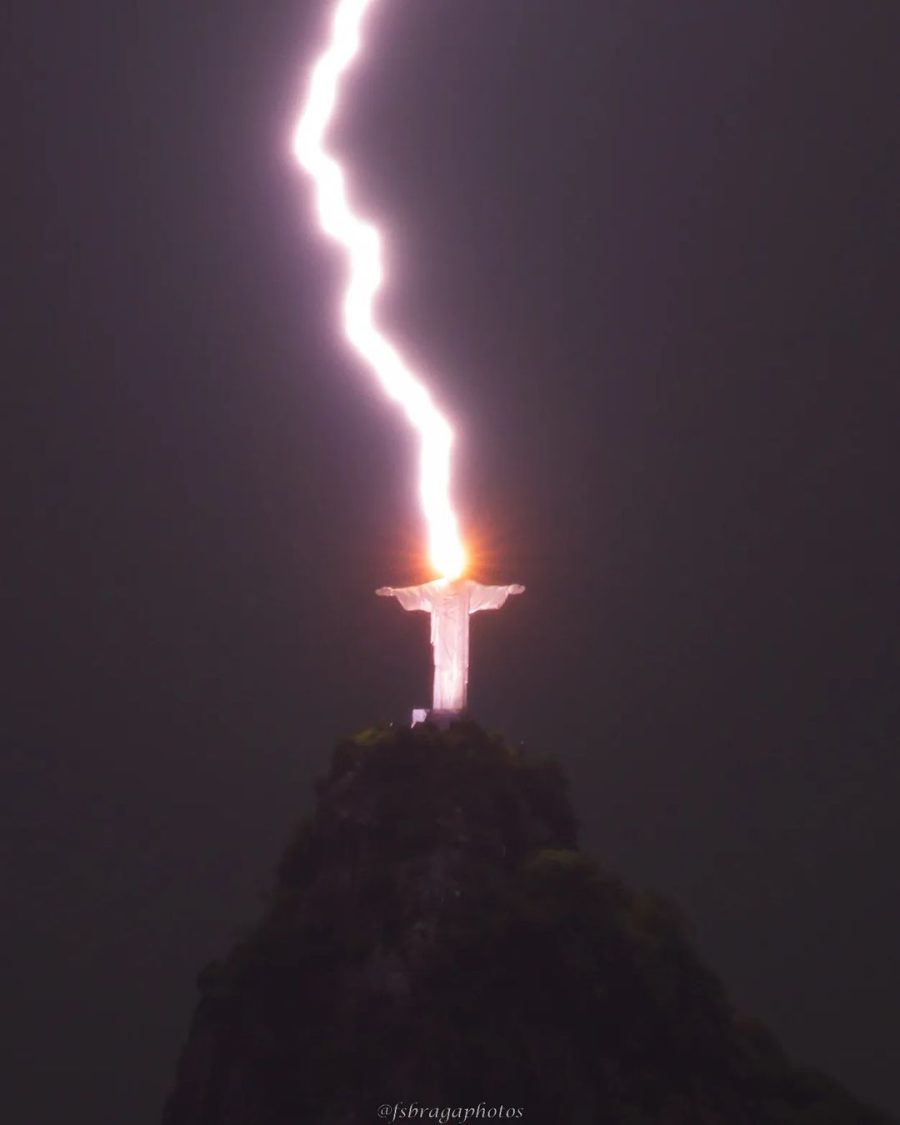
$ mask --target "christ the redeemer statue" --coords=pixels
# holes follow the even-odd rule
[[[480,610],[499,609],[509,596],[524,593],[524,586],[518,584],[498,586],[483,585],[468,579],[439,579],[422,585],[401,588],[383,587],[376,591],[377,596],[395,596],[406,611],[425,611],[431,613],[431,642],[433,647],[434,673],[433,711],[440,715],[461,715],[466,708],[469,655],[469,615]]]

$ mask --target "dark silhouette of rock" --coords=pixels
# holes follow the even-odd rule
[[[529,757],[467,721],[440,732],[429,725],[368,731],[337,746],[328,775],[319,783],[316,816],[301,825],[279,865],[276,886],[261,924],[223,962],[210,965],[199,976],[200,998],[162,1125],[352,1125],[378,1121],[378,1107],[386,1103],[397,1120],[512,1120],[559,1125],[889,1125],[889,1117],[860,1104],[836,1084],[789,1063],[776,1041],[757,1022],[736,1015],[721,985],[692,952],[676,910],[655,896],[631,892],[578,849],[575,823],[558,764]],[[411,1116],[413,1102],[431,1115]]]

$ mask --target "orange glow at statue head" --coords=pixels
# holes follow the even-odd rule
[[[336,0],[330,39],[312,70],[307,95],[294,133],[293,146],[297,159],[314,181],[318,216],[323,231],[344,249],[349,269],[343,304],[343,325],[348,340],[371,369],[385,392],[403,411],[419,438],[419,498],[428,529],[428,554],[432,566],[445,579],[460,577],[467,562],[450,496],[450,453],[453,437],[450,426],[433,401],[426,386],[379,327],[374,317],[374,300],[383,278],[380,237],[376,227],[353,212],[348,202],[343,168],[324,147],[323,139],[337,105],[340,79],[360,49],[362,17],[375,0]]]
[[[449,534],[441,534],[442,529],[432,529],[430,552],[430,560],[433,567],[440,576],[448,580],[453,580],[462,576],[466,568],[468,561],[466,551],[454,527]]]

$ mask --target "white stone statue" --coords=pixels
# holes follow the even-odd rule
[[[434,679],[433,710],[440,714],[463,714],[466,708],[469,655],[469,615],[480,610],[499,609],[510,595],[522,594],[525,588],[521,585],[487,586],[468,579],[438,579],[421,585],[401,588],[383,587],[375,591],[378,596],[395,596],[405,610],[425,611],[431,613],[431,639],[434,661]]]

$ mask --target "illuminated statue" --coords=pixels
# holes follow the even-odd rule
[[[376,591],[377,596],[395,596],[405,610],[425,611],[431,613],[431,642],[433,647],[434,669],[433,710],[439,714],[462,714],[466,708],[469,655],[469,615],[480,610],[499,609],[509,596],[520,594],[526,589],[521,585],[486,586],[468,579],[450,580],[443,578],[422,585],[402,588],[382,587]]]

